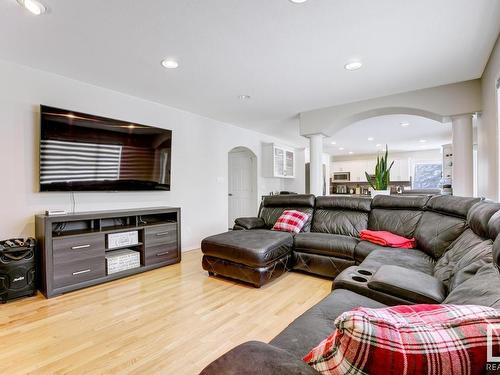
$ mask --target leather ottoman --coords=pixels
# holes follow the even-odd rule
[[[201,248],[204,255],[202,262],[203,269],[208,271],[210,275],[219,275],[249,283],[259,288],[292,268],[292,255],[293,237],[290,233],[266,230],[262,230],[252,230],[232,231],[208,237],[202,241]]]

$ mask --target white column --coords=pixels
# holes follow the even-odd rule
[[[472,114],[465,115],[452,117],[452,134],[453,156],[452,180],[453,194],[457,196],[473,196],[473,131]]]
[[[309,136],[308,135],[310,146],[309,148],[310,152],[310,193],[316,196],[320,196],[323,192],[322,169],[323,138],[324,136],[321,134],[314,134]]]

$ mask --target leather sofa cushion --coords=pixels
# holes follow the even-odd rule
[[[500,273],[498,269],[494,264],[490,263],[491,264],[484,265],[475,275],[452,290],[443,303],[450,304],[467,304],[489,306],[500,310]]]
[[[454,274],[450,281],[449,285],[448,290],[451,291],[466,281],[475,276],[478,271],[483,267],[488,264],[492,265],[492,260],[485,258],[483,259],[479,259],[460,269],[456,272]]]
[[[430,196],[390,196],[376,195],[373,199],[371,204],[372,209],[377,208],[396,210],[396,209],[413,210],[423,210],[430,198]]]
[[[486,240],[474,233],[472,229],[468,228],[463,232],[451,246],[449,250],[437,261],[434,270],[434,276],[441,280],[445,285],[450,286],[450,282],[454,275],[459,271],[475,261],[484,258],[492,259],[492,241],[488,239]]]
[[[294,262],[293,269],[300,271],[318,275],[329,278],[334,278],[347,268],[354,265],[354,261],[350,259],[341,258],[297,251],[294,251]]]
[[[265,227],[265,223],[263,219],[262,218],[252,217],[242,217],[244,218],[239,218],[235,219],[235,226],[238,226],[238,228],[249,230],[254,229],[258,229],[263,228]]]
[[[262,205],[264,207],[295,207],[314,208],[315,204],[315,196],[311,194],[287,194],[285,195],[278,195],[266,196],[263,198]]]
[[[357,245],[355,248],[354,255],[355,260],[357,263],[361,263],[368,255],[375,251],[380,250],[388,250],[389,248],[369,242],[370,241],[363,241],[361,240]]]
[[[327,233],[336,234],[354,237],[359,237],[359,232],[367,228],[368,216],[368,212],[345,210],[340,208],[334,209],[320,209],[316,208],[314,215],[311,230],[313,232]]]
[[[423,211],[417,210],[393,209],[374,208],[369,216],[368,225],[368,229],[378,231],[387,231],[408,238],[412,238],[416,227],[422,217]]]
[[[491,217],[488,223],[488,230],[489,238],[493,240],[497,238],[500,233],[500,211],[498,211]]]
[[[469,211],[467,217],[467,222],[469,226],[476,235],[486,238],[490,237],[489,236],[489,227],[488,225],[491,218],[494,214],[500,210],[500,204],[487,201],[482,201],[473,205]]]
[[[449,247],[465,230],[467,226],[465,219],[430,211],[428,212],[424,212],[416,229],[414,235],[417,241],[417,247],[435,259],[439,259]]]
[[[368,230],[388,231],[407,238],[413,237],[415,229],[420,220],[425,206],[429,200],[431,196],[418,196],[414,197],[406,196],[384,196],[378,195],[373,198],[372,205],[372,210],[369,215]]]
[[[315,205],[316,209],[339,209],[343,210],[350,211],[364,212],[369,213],[371,209],[371,198],[352,197],[332,196],[317,196]]]
[[[259,216],[265,223],[265,227],[270,230],[285,210],[295,210],[306,213],[310,216],[302,229],[303,232],[308,232],[310,229],[313,216],[314,209],[307,207],[293,207],[295,206],[280,207],[270,206],[272,207],[263,206],[260,210]]]
[[[459,217],[460,218],[466,218],[468,213],[472,206],[481,200],[481,198],[462,197],[456,196],[442,195],[438,195],[430,198],[426,205],[426,210],[431,211],[442,213],[446,215]]]
[[[402,298],[414,303],[423,304],[441,303],[446,298],[446,287],[440,280],[432,276],[422,272],[402,267],[389,265],[384,265],[378,269],[368,283],[369,288]]]
[[[258,229],[249,231],[245,230],[232,231],[208,237],[203,240],[201,246],[202,252],[206,255],[213,257],[227,260],[253,267],[262,267],[286,255],[291,251],[293,243],[293,236],[289,233]]]
[[[497,237],[494,242],[493,245],[493,261],[496,266],[500,268],[500,237]]]
[[[302,229],[303,233],[309,231],[313,215],[315,203],[315,199],[314,195],[306,194],[290,194],[288,195],[281,195],[265,196],[262,201],[258,216],[264,220],[266,229],[270,229],[273,227],[277,220],[285,210],[297,210],[308,214],[310,217]]]
[[[295,236],[294,241],[294,247],[295,251],[338,257],[348,259],[353,259],[354,255],[354,250],[359,240],[356,238],[347,236],[324,233],[319,233],[312,232],[308,233],[300,233]]]
[[[418,249],[411,249],[381,248],[369,254],[359,266],[362,268],[375,271],[383,265],[395,265],[419,271],[433,276],[433,274],[435,263],[434,259]]]
[[[372,308],[377,308],[386,307],[385,305],[371,299],[347,290],[339,289],[334,291],[320,302],[301,315],[269,343],[272,345],[287,350],[295,356],[301,358],[309,352],[314,347],[332,333],[335,328],[334,321],[341,314],[352,309],[360,306]]]
[[[287,351],[265,343],[256,341],[249,341],[234,348],[213,362],[202,371],[199,375],[253,375],[257,374],[266,375],[318,375],[319,373],[312,367],[307,364],[299,357],[294,356]]]

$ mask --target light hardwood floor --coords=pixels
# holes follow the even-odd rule
[[[294,272],[289,273],[270,284],[258,289],[224,279],[210,277],[201,269],[201,252],[197,250],[184,253],[182,263],[47,300],[42,295],[0,305],[0,375],[29,373],[44,374],[196,374],[210,362],[233,347],[248,340],[269,341],[299,315],[330,293],[331,281]]]

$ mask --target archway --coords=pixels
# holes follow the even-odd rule
[[[256,216],[257,212],[257,157],[249,148],[239,146],[232,149],[228,152],[228,228],[232,228],[235,219],[239,217],[247,217]]]
[[[390,171],[391,188],[395,192],[415,192],[419,191],[433,193],[439,192],[440,187],[451,184],[452,171],[451,166],[447,164],[442,150],[446,147],[451,147],[452,137],[452,122],[441,122],[430,116],[424,116],[420,113],[416,114],[401,109],[395,113],[371,113],[371,117],[366,113],[356,117],[356,121],[344,127],[328,138],[324,140],[324,149],[331,157],[332,182],[330,193],[352,193],[361,194],[369,190],[366,173],[370,175],[374,172],[377,156],[385,150],[386,144],[389,150],[389,161],[394,163]]]

